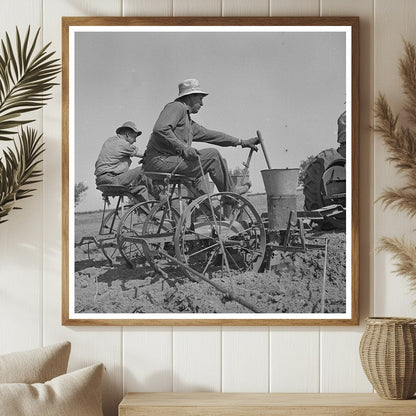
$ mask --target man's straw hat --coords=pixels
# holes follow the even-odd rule
[[[205,96],[209,94],[208,93],[201,90],[199,85],[199,81],[196,79],[187,79],[178,84],[179,92],[179,94],[177,98],[180,98],[187,95],[196,94],[201,94]]]
[[[117,127],[116,133],[118,134],[123,131],[123,130],[128,128],[129,129],[133,131],[139,136],[142,134],[142,131],[138,130],[135,123],[130,121],[126,121],[128,122],[123,123],[123,125],[118,128]]]

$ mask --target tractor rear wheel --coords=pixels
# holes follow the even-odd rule
[[[320,152],[305,170],[303,194],[304,194],[304,207],[306,211],[310,211],[321,208],[329,204],[324,201],[325,191],[322,179],[324,173],[331,164],[337,160],[341,161],[345,160],[339,152],[336,149],[332,148]],[[345,214],[335,217],[327,218],[326,222],[321,222],[322,226],[332,226],[339,229],[345,229]]]

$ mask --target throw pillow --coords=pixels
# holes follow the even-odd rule
[[[66,373],[67,369],[71,346],[70,342],[64,342],[28,351],[7,354],[0,356],[0,383],[42,383]]]
[[[29,416],[103,416],[102,407],[102,400],[101,385],[103,368],[103,364],[98,364],[60,376],[43,384],[41,383],[30,384],[16,383],[0,384],[0,415]]]

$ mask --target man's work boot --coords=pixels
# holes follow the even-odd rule
[[[236,186],[235,189],[235,193],[242,195],[247,193],[251,187],[251,182],[248,182],[240,186]]]

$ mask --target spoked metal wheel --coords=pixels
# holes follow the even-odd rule
[[[143,233],[142,238],[146,239],[147,245],[143,246],[143,250],[146,260],[155,268],[155,261],[162,259],[160,251],[163,250],[169,253],[173,253],[173,240],[174,234],[179,217],[179,212],[172,206],[171,201],[164,201],[158,203],[154,206],[145,220],[143,226]]]
[[[101,227],[98,238],[99,246],[101,250],[110,263],[111,265],[117,256],[119,247],[117,241],[117,231],[122,220],[123,215],[126,211],[123,209],[119,208],[110,210],[105,216],[102,222]]]
[[[266,235],[262,221],[257,211],[246,198],[234,193],[224,192],[210,195],[203,195],[190,204],[181,217],[175,232],[175,245],[176,257],[188,266],[182,270],[190,277],[191,273],[189,267],[204,275],[213,273],[234,270],[241,272],[249,270],[258,271],[264,258],[266,246]]]
[[[145,257],[142,246],[139,240],[142,237],[144,224],[146,219],[152,210],[154,206],[158,204],[158,201],[154,201],[152,200],[139,203],[130,208],[125,214],[119,224],[117,235],[117,243],[121,254],[130,267],[134,267],[145,262]]]

